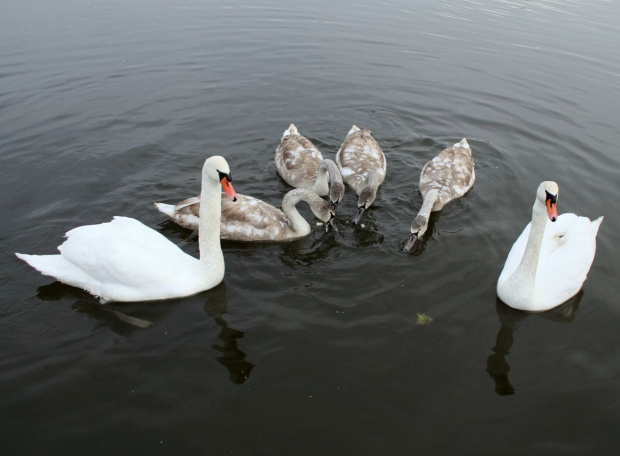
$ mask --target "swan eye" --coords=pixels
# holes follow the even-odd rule
[[[556,204],[557,202],[557,194],[555,195],[550,194],[549,192],[545,191],[546,195],[546,201],[548,201],[550,200],[552,204]]]

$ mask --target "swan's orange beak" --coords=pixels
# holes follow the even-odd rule
[[[558,215],[557,208],[557,204],[552,201],[551,199],[547,199],[546,202],[547,210],[549,219],[553,222],[557,221]]]
[[[222,176],[221,181],[220,180],[222,187],[228,196],[233,202],[237,200],[237,195],[232,185],[232,183],[228,178],[227,176]]]

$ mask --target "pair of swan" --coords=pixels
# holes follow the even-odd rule
[[[220,235],[222,239],[229,240],[253,242],[278,242],[289,241],[306,236],[312,231],[310,225],[299,213],[295,205],[301,201],[307,202],[315,216],[325,224],[326,230],[330,228],[337,231],[334,223],[337,206],[345,192],[342,178],[334,162],[323,158],[319,150],[307,139],[300,135],[295,125],[291,124],[284,132],[275,155],[276,170],[294,188],[283,197],[281,210],[261,200],[247,195],[237,194],[238,201],[233,205],[222,195]],[[173,205],[155,202],[155,207],[183,227],[194,230],[199,226],[200,197],[192,197]],[[330,203],[319,197],[330,194]]]
[[[112,301],[150,301],[186,297],[214,287],[223,280],[225,267],[220,242],[221,186],[232,201],[236,199],[228,164],[222,156],[212,156],[205,161],[202,171],[201,205],[200,210],[199,242],[200,258],[195,258],[185,253],[162,235],[133,218],[115,217],[111,222],[75,228],[66,233],[67,240],[58,248],[60,255],[31,255],[16,253],[18,257],[45,275],[51,276],[63,283],[84,289],[105,303]]]
[[[509,306],[520,310],[538,312],[551,309],[567,301],[580,290],[586,278],[594,258],[596,249],[596,238],[603,216],[591,222],[588,218],[569,213],[558,216],[557,211],[558,186],[555,182],[547,181],[539,184],[533,209],[532,220],[526,227],[511,249],[497,283],[497,295]],[[427,229],[430,212],[441,210],[445,204],[466,194],[474,185],[475,174],[472,150],[464,139],[440,153],[426,164],[421,173],[419,188],[423,196],[422,208],[411,224],[411,234],[404,248],[408,252]]]
[[[344,194],[343,181],[355,190],[358,197],[358,210],[353,219],[354,224],[358,224],[363,214],[375,200],[378,188],[384,182],[386,173],[386,160],[381,148],[369,130],[362,130],[354,124],[336,155],[336,163],[329,159],[324,159],[318,149],[306,138],[300,135],[295,125],[291,124],[284,133],[280,144],[276,150],[275,163],[279,175],[290,185],[297,188],[307,188],[322,196],[327,195],[329,190],[330,201],[335,208]],[[328,189],[328,178],[330,185]]]
[[[336,165],[332,160],[323,158],[319,150],[306,138],[300,135],[295,125],[291,124],[289,128],[284,132],[281,142],[276,151],[275,164],[279,175],[290,185],[297,188],[308,188],[322,196],[328,194],[328,178],[330,184],[329,191],[330,201],[335,208],[344,194],[343,181],[355,190],[358,197],[358,208],[352,222],[358,224],[363,214],[374,201],[379,187],[384,182],[386,173],[386,160],[381,148],[369,130],[362,130],[354,124],[336,155]]]

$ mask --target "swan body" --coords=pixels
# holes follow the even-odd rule
[[[213,156],[206,160],[202,172],[202,199],[210,202],[201,208],[201,223],[199,229],[200,260],[188,255],[158,232],[131,218],[115,216],[111,222],[74,228],[66,233],[67,240],[57,248],[61,254],[51,255],[29,255],[17,253],[18,257],[45,275],[51,276],[66,284],[84,289],[100,299],[102,303],[117,301],[126,302],[159,300],[184,297],[212,288],[222,281],[224,274],[224,261],[219,239],[220,199],[220,182],[231,199],[236,197],[232,186],[228,164],[223,157]]]
[[[278,174],[292,187],[312,190],[321,197],[329,194],[332,205],[336,207],[344,195],[344,186],[342,177],[335,163],[329,159],[324,159],[320,151],[305,137],[300,135],[295,125],[291,124],[288,129],[284,131],[281,141],[276,150],[274,161]]]
[[[464,195],[473,187],[475,180],[474,162],[471,149],[465,137],[458,143],[445,149],[432,159],[426,163],[421,172],[419,184],[419,189],[423,197],[423,203],[421,208],[411,225],[409,238],[404,247],[404,251],[410,251],[415,243],[426,231],[431,211],[432,212],[441,210],[447,203]]]
[[[354,124],[336,155],[336,162],[345,183],[352,187],[358,196],[358,209],[352,223],[358,224],[363,214],[375,200],[379,186],[384,182],[386,173],[386,160],[381,148],[369,130],[361,130]]]
[[[229,240],[255,242],[279,242],[288,241],[306,236],[312,231],[309,223],[300,215],[296,208],[296,204],[301,201],[306,201],[317,218],[335,230],[334,221],[335,213],[330,204],[310,190],[304,189],[294,189],[287,193],[282,200],[282,211],[263,201],[247,195],[237,194],[238,201],[231,205],[222,192],[222,212],[220,226],[220,235],[222,239]],[[200,197],[194,197],[183,201],[175,206],[161,203],[154,203],[158,210],[167,215],[180,225],[189,229],[196,229],[200,221]]]
[[[523,231],[512,247],[498,280],[497,293],[500,299],[511,307],[522,310],[536,312],[548,310],[563,303],[575,295],[582,287],[594,259],[596,248],[596,238],[603,216],[591,222],[588,218],[569,213],[557,216],[556,204],[558,193],[557,183],[548,181],[540,184],[533,208],[532,220]]]

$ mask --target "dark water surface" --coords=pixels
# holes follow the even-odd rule
[[[0,415],[0,455],[206,454],[210,455],[615,454],[620,440],[620,315],[617,251],[619,240],[620,3],[608,1],[359,1],[355,2],[213,1],[27,1],[4,4],[0,18],[0,286]],[[306,239],[283,245],[223,243],[227,272],[223,285],[194,297],[165,303],[113,304],[109,308],[154,322],[149,329],[133,328],[99,307],[95,299],[83,291],[54,282],[16,259],[13,252],[53,253],[68,229],[126,214],[158,230],[189,253],[197,256],[196,234],[175,226],[151,207],[154,201],[175,202],[198,193],[201,162],[209,155],[222,154],[230,161],[236,190],[278,205],[288,188],[276,175],[272,157],[282,132],[292,122],[332,158],[353,123],[372,130],[388,158],[388,176],[362,228],[348,224],[357,200],[349,189],[339,209],[339,235],[317,229]],[[529,219],[537,184],[548,178],[559,182],[559,211],[606,218],[599,233],[597,255],[582,293],[564,307],[540,316],[512,311],[496,300],[495,284],[508,250]],[[416,186],[423,163],[465,136],[474,150],[477,180],[471,193],[432,216],[430,230],[411,256],[400,251],[421,198]],[[419,325],[419,313],[434,319]]]

